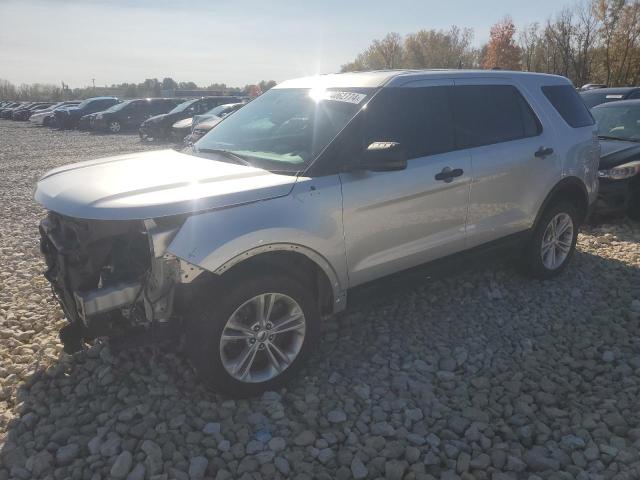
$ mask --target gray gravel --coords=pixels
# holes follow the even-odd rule
[[[58,132],[0,120],[0,266],[0,479],[202,478],[391,479],[640,479],[640,224],[623,220],[585,230],[572,265],[561,278],[543,283],[522,278],[509,265],[416,284],[413,289],[363,304],[324,324],[321,345],[299,377],[285,389],[250,400],[236,401],[217,396],[200,387],[182,356],[149,348],[114,354],[102,343],[72,357],[62,354],[56,331],[65,322],[49,291],[37,246],[37,223],[43,212],[32,200],[33,184],[46,169],[74,161],[149,148],[132,135],[100,136],[77,132]]]

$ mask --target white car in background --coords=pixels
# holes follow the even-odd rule
[[[34,124],[48,126],[51,121],[53,117],[53,113],[56,108],[74,106],[79,104],[79,101],[64,101],[53,105],[48,108],[37,113],[32,115],[28,120]]]

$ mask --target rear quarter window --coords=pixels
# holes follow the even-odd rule
[[[557,112],[560,114],[567,124],[574,128],[590,126],[595,124],[594,120],[583,100],[571,85],[557,85],[555,86],[546,86],[542,87],[542,91]]]

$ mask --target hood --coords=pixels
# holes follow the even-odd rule
[[[636,160],[640,160],[640,143],[629,141],[600,139],[601,153],[599,167],[601,169],[607,169]]]
[[[172,119],[177,114],[173,114],[165,113],[166,114],[161,114],[150,117],[142,123],[145,124],[156,124],[165,122],[168,120]],[[177,119],[181,117],[175,117]]]
[[[173,128],[179,129],[190,128],[191,128],[193,119],[191,118],[188,118],[180,120],[179,121],[173,124]]]
[[[77,163],[57,168],[46,173],[38,182],[34,198],[46,208],[64,215],[77,218],[108,220],[128,220],[154,218],[226,207],[288,195],[296,181],[296,176],[274,174],[265,170],[215,160],[214,156],[203,158],[170,150],[137,153]]]
[[[201,130],[210,130],[219,123],[223,119],[220,117],[214,116],[213,118],[209,118],[201,122],[197,125],[197,128]]]

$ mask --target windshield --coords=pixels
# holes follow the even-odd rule
[[[183,102],[170,111],[168,112],[169,114],[174,113],[178,113],[183,111],[197,101],[199,99],[194,99]]]
[[[114,105],[106,110],[104,112],[108,113],[116,112],[131,104],[135,100],[129,100]]]
[[[196,152],[211,150],[224,150],[244,159],[253,166],[271,170],[302,171],[311,163],[356,114],[374,89],[364,89],[317,90],[295,88],[297,89],[271,89],[227,118],[196,143],[194,148]]]
[[[92,102],[95,101],[95,98],[90,98],[83,101],[79,104],[76,106],[79,108],[83,108]]]
[[[592,113],[597,123],[599,135],[604,136],[618,138],[625,140],[640,141],[640,105],[613,105],[605,107],[593,108]]]

